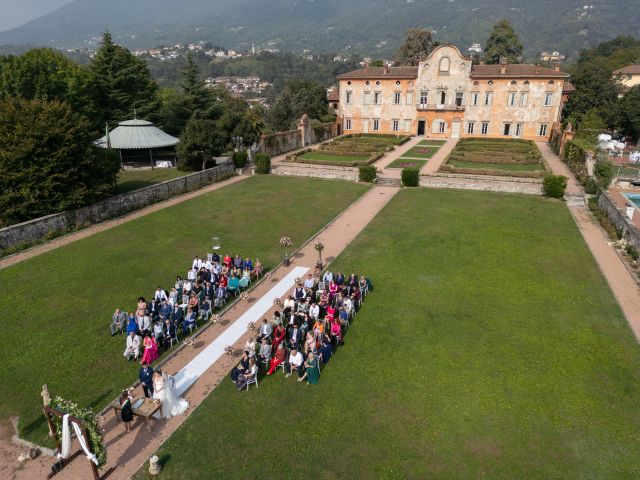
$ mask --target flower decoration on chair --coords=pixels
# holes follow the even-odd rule
[[[195,345],[194,338],[190,337],[190,338],[185,339],[184,343],[186,344],[184,345],[192,345],[193,347],[194,343]]]
[[[214,314],[211,318],[211,322],[214,324],[216,324],[220,322],[220,316],[218,314]]]
[[[242,294],[241,292],[240,298],[245,301],[249,299],[249,294],[247,292],[243,292]]]
[[[279,297],[275,297],[273,300],[273,304],[277,306],[281,305],[281,303],[282,303],[280,298]]]
[[[229,345],[225,347],[224,350],[227,355],[233,355],[234,351],[234,348],[231,346]]]
[[[255,331],[257,327],[256,326],[254,322],[250,322],[247,326],[247,329],[251,331]]]
[[[294,280],[294,284],[296,284],[296,285],[301,283],[302,281],[303,280],[299,277],[296,277]]]
[[[272,277],[272,273],[270,271],[265,273],[265,277],[266,279],[270,279]]]

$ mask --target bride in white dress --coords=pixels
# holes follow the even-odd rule
[[[174,416],[183,414],[187,410],[189,405],[188,401],[179,397],[173,386],[169,376],[159,370],[157,370],[154,374],[153,382],[154,388],[153,398],[159,400],[162,405],[161,411],[162,415],[166,420]]]

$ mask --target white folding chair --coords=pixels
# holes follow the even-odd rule
[[[246,390],[249,391],[249,387],[251,384],[255,384],[256,388],[259,388],[258,383],[258,374],[256,371],[256,373],[253,377],[253,378],[247,380],[246,385]]]

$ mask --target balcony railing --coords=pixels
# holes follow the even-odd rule
[[[424,111],[462,111],[466,110],[464,105],[435,104],[430,104],[418,103],[416,106],[417,110]]]

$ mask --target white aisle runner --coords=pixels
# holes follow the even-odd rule
[[[260,321],[273,305],[273,299],[282,297],[293,288],[296,278],[302,278],[304,274],[308,272],[309,268],[303,267],[295,267],[289,274],[261,298],[216,339],[174,376],[176,390],[180,396],[209,368],[223,355],[225,347],[238,341],[247,331],[249,323]]]

